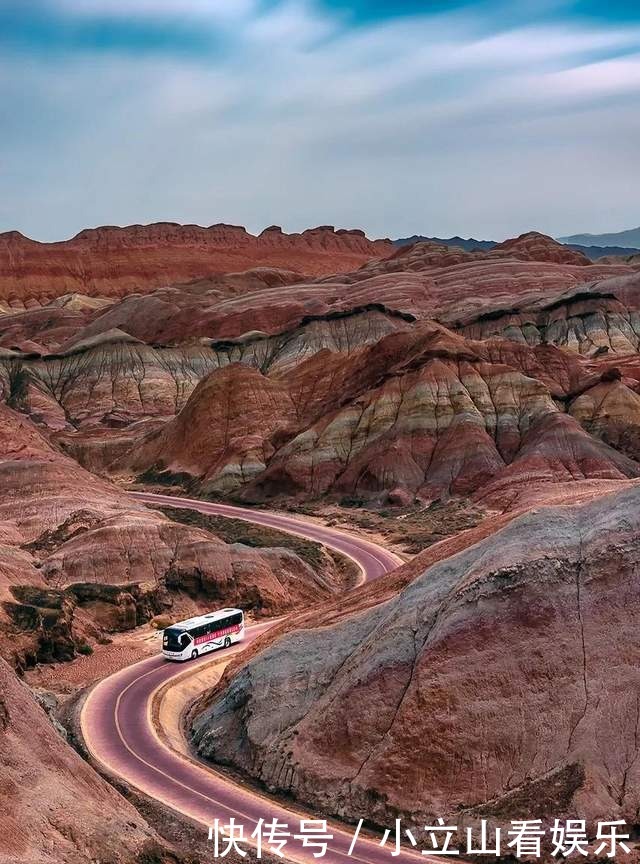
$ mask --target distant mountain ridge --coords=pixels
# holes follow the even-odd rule
[[[446,239],[434,237],[429,237],[421,235],[413,235],[412,237],[397,239],[392,242],[397,247],[401,247],[411,245],[418,242],[431,242],[439,245],[460,247],[466,251],[481,250],[489,250],[498,245],[497,241],[487,240],[477,240],[473,238],[466,239],[456,236]]]
[[[605,247],[610,246],[615,247],[630,248],[635,251],[640,249],[640,227],[613,233],[593,234],[589,233],[579,234],[558,238],[559,242],[569,245],[576,245],[590,247]]]
[[[574,250],[582,253],[591,260],[596,260],[603,257],[629,257],[637,254],[640,249],[640,228],[615,234],[603,235],[576,235],[564,238],[557,238],[557,242],[567,246]],[[468,252],[476,250],[489,251],[499,245],[498,241],[488,240],[477,240],[473,238],[466,239],[459,236],[448,238],[429,237],[422,235],[415,235],[392,241],[394,246],[400,248],[422,242],[428,242],[443,246],[460,248]],[[626,246],[616,242],[611,244],[602,242],[608,238],[623,238],[628,237]]]
[[[592,260],[596,260],[603,257],[630,257],[638,254],[639,249],[637,248],[614,246],[586,246],[578,244],[566,243],[569,248],[582,253]]]

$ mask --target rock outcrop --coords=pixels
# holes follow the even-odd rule
[[[360,495],[377,500],[428,500],[453,494],[483,495],[491,489],[515,502],[529,478],[560,483],[569,475],[589,481],[625,480],[637,474],[636,452],[622,433],[586,419],[579,402],[571,413],[583,427],[542,423],[543,415],[567,411],[571,402],[598,383],[614,357],[632,359],[639,348],[638,274],[626,268],[600,268],[541,235],[529,234],[487,252],[465,252],[419,244],[348,275],[312,283],[290,283],[287,274],[266,270],[224,276],[135,296],[95,308],[74,300],[51,307],[51,328],[44,327],[43,309],[5,317],[32,322],[22,334],[28,344],[53,344],[65,332],[69,338],[55,351],[34,355],[9,349],[0,361],[0,383],[5,401],[56,432],[60,446],[89,469],[135,475],[183,477],[205,491],[262,500],[276,496]],[[539,447],[546,441],[548,460],[534,470],[529,459],[518,457],[527,435]],[[640,379],[628,365],[624,385],[632,395],[640,391]],[[77,317],[62,326],[57,314]],[[570,443],[566,458],[558,449]]]
[[[391,497],[428,501],[449,496],[486,496],[506,504],[524,487],[581,479],[624,481],[640,475],[640,464],[604,443],[604,434],[595,439],[572,417],[562,412],[562,401],[593,383],[593,373],[577,359],[551,346],[536,348],[500,341],[470,341],[435,324],[425,323],[406,332],[398,332],[345,356],[323,352],[271,378],[237,363],[214,372],[200,384],[176,419],[144,437],[111,466],[112,470],[137,474],[165,472],[195,479],[204,491],[235,492],[250,502],[282,496],[312,497],[354,495],[379,501]]]
[[[155,861],[159,864],[177,864],[177,859],[164,845],[138,812],[85,762],[60,735],[26,686],[20,682],[5,661],[0,658],[0,769],[3,773],[0,794],[0,864],[86,864],[91,861],[121,861],[133,864]]]
[[[0,358],[0,386],[5,402],[55,432],[60,446],[89,469],[134,475],[180,477],[208,492],[262,500],[276,496],[360,495],[377,500],[405,500],[494,493],[514,502],[531,478],[544,485],[570,476],[588,481],[626,480],[637,475],[634,433],[617,428],[611,418],[590,417],[585,393],[596,386],[614,357],[633,359],[639,347],[638,274],[629,268],[602,266],[534,231],[487,251],[470,252],[420,242],[347,274],[301,283],[292,272],[264,269],[216,276],[107,302],[67,295],[43,308],[5,315],[4,356]],[[78,243],[110,251],[173,246],[181,240],[195,245],[222,242],[219,233],[166,227],[135,230],[129,239],[117,229],[80,236]],[[346,241],[360,247],[363,236],[334,233],[324,226],[303,242],[329,249]],[[640,383],[627,362],[624,396],[632,404]],[[273,227],[260,238],[271,249],[289,242]],[[567,410],[582,424],[548,419]],[[545,461],[534,467],[530,456],[538,448],[545,449]],[[233,229],[234,244],[245,235]]]
[[[541,235],[526,235],[489,252],[468,252],[425,244],[399,250],[389,258],[377,259],[357,270],[310,282],[289,271],[260,268],[241,273],[218,274],[186,284],[168,285],[169,278],[153,291],[130,290],[127,296],[103,300],[88,297],[84,302],[76,295],[47,303],[45,297],[26,311],[8,309],[0,319],[0,347],[24,353],[67,353],[102,337],[113,341],[117,332],[151,345],[175,346],[199,339],[241,339],[256,331],[272,336],[291,331],[312,320],[325,320],[359,310],[376,308],[406,320],[434,318],[453,326],[465,325],[483,315],[495,316],[497,312],[552,302],[562,293],[609,278],[635,273],[631,266],[592,264]]]
[[[398,816],[422,826],[437,816],[455,817],[458,825],[486,817],[496,824],[512,818],[586,816],[591,827],[598,818],[622,818],[635,823],[640,785],[637,745],[639,651],[633,621],[640,594],[640,489],[636,487],[579,507],[540,508],[516,519],[491,536],[419,572],[420,556],[409,565],[414,578],[395,598],[332,623],[327,615],[271,643],[202,704],[191,729],[200,756],[240,768],[271,787],[327,812],[355,820],[362,816],[386,826]]]
[[[0,653],[20,668],[40,660],[70,659],[79,645],[105,631],[129,629],[165,609],[198,608],[198,604],[240,605],[259,614],[277,614],[306,601],[311,590],[315,596],[330,596],[341,588],[341,577],[329,567],[315,573],[306,562],[285,550],[249,548],[225,543],[209,531],[176,522],[132,500],[113,485],[90,474],[55,448],[28,420],[0,404],[0,486],[4,492],[0,501]],[[75,615],[80,608],[90,615]]]
[[[637,382],[631,380],[626,383],[614,374],[605,373],[604,379],[578,396],[570,405],[570,412],[588,432],[640,462],[640,394],[632,387],[637,386]]]
[[[146,470],[199,477],[204,491],[226,492],[248,482],[264,470],[275,449],[269,439],[276,430],[284,432],[295,423],[296,417],[292,400],[286,388],[279,381],[268,378],[255,369],[239,364],[233,364],[220,369],[201,381],[178,416],[148,437],[126,466],[141,473]]]
[[[544,261],[563,264],[570,264],[580,266],[589,266],[592,262],[584,254],[556,241],[552,238],[539,232],[531,231],[517,237],[496,245],[488,252],[488,257],[509,257],[527,261]]]
[[[620,355],[636,354],[640,347],[640,305],[639,300],[640,274],[629,275],[584,284],[553,297],[539,298],[533,302],[515,303],[505,308],[496,308],[460,322],[460,330],[473,338],[485,339],[494,336],[499,336],[527,344],[554,344],[584,355],[597,357],[610,352]]]
[[[360,281],[371,277],[394,273],[424,272],[431,271],[436,272],[449,268],[483,262],[496,265],[502,261],[535,263],[553,265],[557,274],[569,272],[565,268],[585,267],[589,269],[581,276],[577,274],[580,281],[588,281],[587,271],[596,272],[599,266],[607,266],[605,261],[596,266],[583,254],[557,242],[550,237],[536,232],[530,232],[494,246],[487,250],[476,249],[471,251],[454,246],[442,245],[432,242],[419,242],[398,248],[395,253],[381,260],[369,262],[356,271],[343,277],[350,281]],[[523,268],[511,268],[515,274],[523,272]],[[537,268],[540,274],[545,273],[545,268]],[[626,263],[615,261],[612,266]],[[324,281],[334,277],[324,277]],[[547,268],[547,272],[552,272],[551,268]]]
[[[447,346],[440,331],[427,333],[410,348],[402,334],[383,341],[369,350],[364,368],[375,369],[375,356],[388,340],[391,353],[405,341],[399,355],[403,359],[384,372],[382,383],[362,389],[338,409],[324,416],[281,447],[273,457],[266,472],[247,486],[247,497],[300,492],[316,497],[331,491],[375,497],[400,487],[425,500],[452,495],[473,495],[505,481],[509,486],[560,480],[568,474],[573,478],[623,479],[640,475],[640,465],[599,442],[595,442],[575,421],[560,414],[550,392],[539,380],[523,375],[516,366],[487,362],[483,343],[467,343],[451,339]],[[532,460],[539,458],[539,471],[534,471]]]

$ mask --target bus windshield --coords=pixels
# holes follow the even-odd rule
[[[171,628],[169,628],[164,630],[163,637],[163,649],[171,651],[182,651],[190,641],[187,633],[183,631]]]

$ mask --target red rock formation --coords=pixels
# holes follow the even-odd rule
[[[455,494],[482,494],[490,478],[513,465],[503,477],[510,499],[525,488],[528,468],[516,457],[531,426],[597,382],[599,357],[605,349],[620,355],[638,350],[637,275],[628,269],[596,267],[542,235],[529,234],[503,244],[496,253],[469,253],[421,243],[345,276],[319,282],[291,284],[292,274],[265,269],[227,275],[131,297],[97,309],[73,297],[50,307],[7,316],[6,340],[12,345],[18,333],[29,344],[55,344],[70,333],[56,354],[35,358],[13,353],[0,363],[0,383],[6,400],[59,432],[59,441],[89,467],[103,469],[112,464],[130,473],[164,470],[197,479],[207,490],[228,493],[241,487],[247,495],[361,494],[375,498],[391,493],[394,500]],[[635,466],[604,449],[595,461],[583,460],[586,481],[635,476]],[[230,371],[238,397],[232,406],[215,387],[226,378],[214,371],[235,361],[260,372]],[[122,235],[108,232],[80,240],[122,245]],[[430,315],[450,324],[474,342],[425,321]],[[213,372],[211,388],[198,389],[198,398],[184,408],[200,380]],[[324,228],[314,232],[314,243],[333,244],[336,237]],[[263,240],[276,247],[286,241],[274,227]],[[537,474],[563,483],[565,469]],[[277,390],[276,408],[268,403]]]
[[[533,231],[521,235],[517,238],[510,239],[494,247],[487,253],[487,257],[509,257],[527,261],[545,261],[554,263],[571,264],[581,266],[588,266],[592,263],[584,254],[558,242],[546,235]]]
[[[420,826],[438,816],[466,826],[484,817],[494,824],[534,815],[551,824],[554,818],[587,817],[590,829],[598,818],[624,818],[632,825],[639,805],[640,767],[635,760],[639,656],[634,620],[640,594],[640,491],[637,487],[580,507],[541,508],[518,518],[494,534],[433,565],[436,547],[406,566],[414,577],[399,595],[354,616],[324,615],[295,632],[275,639],[206,700],[192,727],[200,756],[235,765],[269,786],[327,812],[389,825],[396,816]]]
[[[75,609],[83,606],[93,620],[91,635],[97,635],[101,629],[128,629],[190,594],[196,604],[239,604],[266,613],[277,613],[306,600],[310,585],[320,594],[337,590],[339,579],[334,584],[321,578],[297,557],[267,549],[235,549],[205,530],[176,522],[137,503],[108,482],[96,478],[60,452],[26,419],[0,404],[0,570],[0,653],[19,666],[39,660],[68,659],[86,635],[83,623],[75,618]],[[83,592],[76,586],[92,586]]]
[[[379,257],[394,251],[390,241],[370,241],[359,231],[336,231],[328,226],[288,235],[270,228],[256,238],[241,227],[225,225],[201,226],[158,223],[149,226],[105,227],[83,230],[71,240],[54,243],[38,243],[16,232],[0,234],[0,299],[15,307],[41,305],[53,298],[73,292],[95,296],[120,297],[133,292],[147,292],[162,285],[204,277],[212,273],[242,270],[255,266],[284,267],[312,275],[352,269],[373,257]]]
[[[247,500],[262,500],[280,495],[316,497],[329,493],[384,500],[388,495],[427,500],[452,495],[487,495],[495,507],[513,507],[521,490],[571,479],[624,480],[640,475],[640,465],[589,436],[574,419],[562,413],[553,397],[563,399],[593,382],[593,374],[579,359],[552,346],[535,348],[502,341],[473,342],[432,323],[425,323],[344,355],[322,352],[270,378],[237,363],[213,373],[201,383],[175,421],[134,443],[111,468],[133,474],[163,470],[197,479],[203,489],[225,492],[238,491]]]
[[[258,370],[235,363],[212,373],[201,381],[178,416],[156,432],[152,432],[130,460],[124,457],[129,469],[140,472],[150,470],[172,474],[186,474],[200,478],[203,490],[225,492],[247,482],[264,469],[275,449],[268,439],[277,430],[286,430],[296,420],[292,400],[285,386],[264,376]]]
[[[581,508],[577,504],[636,485],[640,472],[640,310],[637,273],[627,264],[596,264],[534,232],[479,254],[421,243],[384,258],[388,245],[326,226],[292,236],[273,226],[256,238],[235,227],[158,226],[87,231],[65,244],[37,244],[15,235],[0,237],[0,392],[5,402],[56,433],[50,438],[14,410],[0,405],[0,652],[18,666],[72,657],[79,642],[130,627],[170,604],[181,611],[215,603],[237,603],[273,615],[326,598],[327,608],[282,624],[279,638],[231,681],[230,689],[195,724],[201,753],[231,762],[269,784],[332,813],[387,822],[399,814],[418,820],[463,812],[466,818],[522,816],[522,801],[534,802],[543,818],[586,813],[590,819],[621,813],[637,822],[634,677],[639,664],[632,624],[637,603],[638,489]],[[435,545],[397,573],[334,604],[337,583],[288,550],[227,545],[204,527],[176,521],[132,502],[118,488],[80,467],[70,454],[94,470],[179,477],[194,489],[255,499],[346,497],[405,506],[453,495],[470,498],[491,513],[479,526]],[[141,819],[123,829],[122,813],[95,778],[75,771],[63,742],[51,739],[0,662],[0,684],[40,736],[36,764],[22,743],[27,731],[12,717],[2,753],[4,776],[44,802],[62,838],[55,864],[76,864],[74,843],[97,860],[104,852],[89,826],[101,810],[126,862],[156,840]],[[30,837],[20,830],[26,815],[5,807],[0,829],[16,839],[10,862],[51,861],[44,844],[50,827],[38,821]],[[301,278],[365,263],[359,270],[310,282]],[[295,653],[283,631],[298,626]],[[64,785],[54,789],[50,763]]]
[[[373,343],[385,335],[410,326],[402,317],[373,309],[349,315],[317,319],[269,338],[265,333],[247,333],[243,338],[170,347],[148,346],[121,331],[112,330],[87,339],[65,353],[35,358],[17,354],[0,355],[0,397],[50,428],[68,433],[81,429],[91,455],[85,466],[99,469],[117,457],[127,439],[141,431],[132,425],[142,420],[171,417],[183,407],[200,379],[215,369],[236,361],[275,374],[294,369],[297,364],[325,349],[342,354],[352,354],[359,346]],[[81,457],[81,451],[68,439],[72,452]],[[104,432],[102,445],[96,433],[96,426]]]
[[[552,484],[569,485],[587,480],[598,481],[624,480],[640,477],[640,464],[597,439],[590,436],[573,417],[559,413],[550,413],[537,419],[522,440],[517,454],[510,464],[498,473],[484,488],[476,490],[475,498],[483,503],[503,510],[522,506],[523,497],[529,497],[534,489],[548,488]]]
[[[494,308],[463,319],[460,328],[465,334],[477,339],[497,335],[532,345],[548,343],[560,345],[578,353],[597,357],[610,351],[619,354],[636,354],[639,348],[640,308],[638,291],[640,278],[638,274],[631,273],[599,281],[586,283],[552,296],[516,300],[512,304]]]
[[[476,250],[469,252],[457,247],[442,246],[432,242],[424,241],[401,247],[392,255],[380,261],[372,261],[364,265],[357,271],[344,277],[352,281],[360,281],[373,275],[433,271],[479,262],[496,263],[501,260],[505,260],[578,267],[588,267],[595,273],[594,266],[618,266],[630,273],[631,268],[626,261],[601,261],[596,265],[581,253],[571,249],[538,232],[530,232],[499,244],[490,250]],[[583,275],[580,281],[587,281],[588,276]]]
[[[273,336],[296,328],[311,319],[321,319],[374,307],[402,317],[437,318],[454,327],[486,318],[491,322],[504,315],[554,302],[564,292],[573,290],[577,295],[604,278],[634,274],[631,268],[515,259],[509,256],[489,258],[483,253],[462,253],[461,263],[445,249],[446,260],[433,261],[428,255],[421,266],[414,266],[409,254],[393,256],[353,272],[314,283],[300,282],[300,277],[288,272],[264,269],[226,275],[127,297],[102,309],[71,299],[62,308],[56,303],[21,314],[0,316],[0,346],[32,351],[69,351],[98,337],[117,332],[151,344],[176,345],[195,339],[238,339],[256,330]],[[634,296],[619,279],[602,287],[624,305],[634,306]]]
[[[626,383],[608,371],[600,382],[579,395],[570,406],[569,411],[589,433],[596,436],[617,449],[640,462],[640,395],[636,390],[638,382],[629,381]]]
[[[134,863],[154,860],[160,864],[177,864],[177,860],[166,848],[137,811],[87,764],[62,738],[26,686],[19,681],[4,660],[0,659],[0,769],[2,776],[0,807],[0,864],[79,864],[90,861],[123,861]]]

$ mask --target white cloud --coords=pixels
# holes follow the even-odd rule
[[[547,79],[551,92],[557,95],[590,100],[598,96],[609,96],[627,93],[640,94],[640,53],[630,57],[620,58],[585,65],[575,68],[549,74]]]
[[[310,3],[303,0],[285,0],[247,23],[243,36],[249,44],[265,46],[269,52],[275,48],[279,54],[311,46],[336,32],[337,22],[328,15],[322,13]]]
[[[374,234],[459,233],[501,237],[535,226],[553,233],[571,233],[574,225],[600,231],[606,221],[637,223],[638,174],[631,141],[638,140],[640,118],[629,108],[640,89],[640,54],[632,53],[640,44],[639,29],[559,23],[487,33],[472,16],[420,16],[350,29],[310,0],[289,0],[256,13],[251,0],[57,0],[69,10],[82,4],[85,13],[154,14],[160,9],[209,17],[216,28],[220,17],[238,13],[225,51],[209,58],[177,59],[69,56],[56,59],[5,58],[0,76],[0,101],[9,120],[0,143],[4,228],[17,227],[42,239],[72,234],[83,225],[156,220],[242,222],[255,231],[275,221],[290,230],[325,222],[364,227]],[[607,210],[606,201],[616,201],[616,214]]]
[[[177,17],[194,16],[205,18],[236,18],[245,17],[255,10],[256,4],[255,0],[47,0],[52,8],[82,16],[92,16],[96,15],[114,17],[145,16],[151,18],[157,18],[163,16]]]

